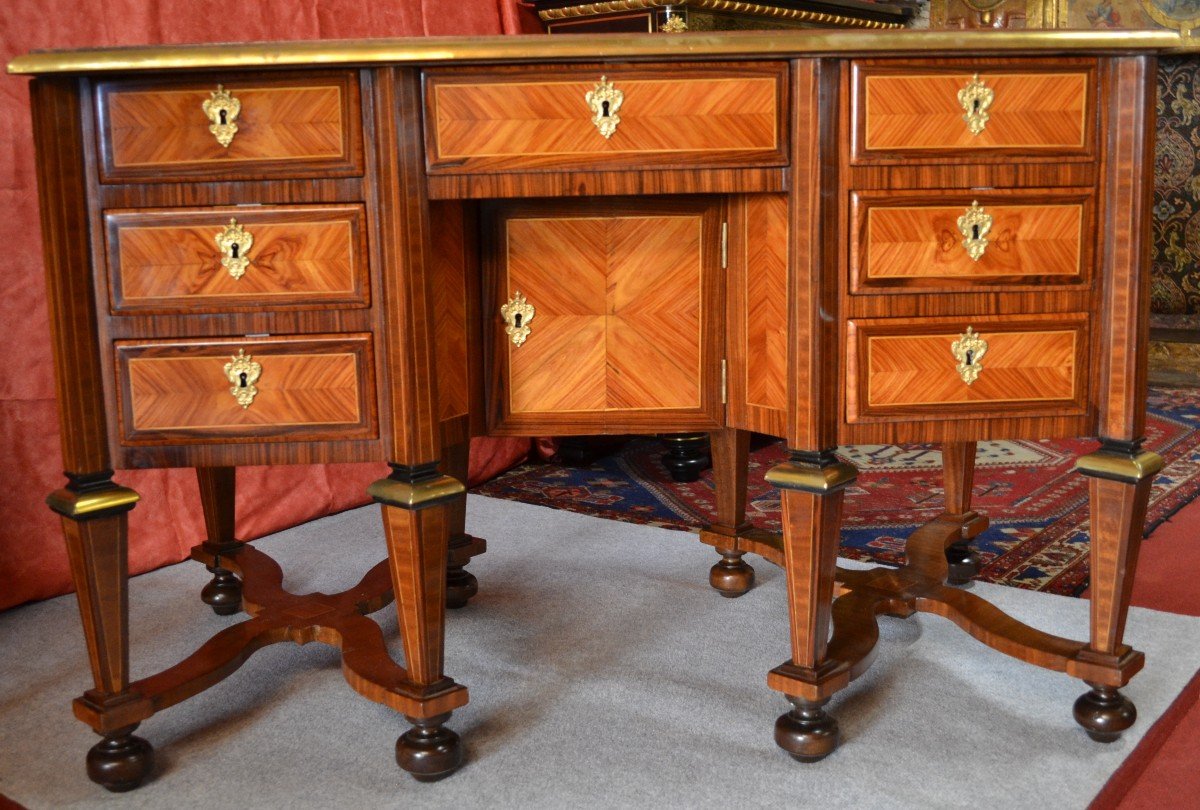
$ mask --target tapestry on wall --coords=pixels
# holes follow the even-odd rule
[[[1152,310],[1157,313],[1174,315],[1200,312],[1200,273],[1197,269],[1197,259],[1200,255],[1200,174],[1196,173],[1200,144],[1200,101],[1196,97],[1195,90],[1200,72],[1200,61],[1192,58],[1161,59],[1159,65],[1157,109],[1158,123],[1155,163],[1152,254]]]

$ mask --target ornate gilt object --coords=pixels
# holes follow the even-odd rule
[[[262,373],[262,365],[254,361],[251,355],[246,355],[243,349],[239,349],[238,355],[231,357],[231,362],[225,364],[224,369],[226,377],[231,384],[230,392],[243,409],[247,409],[255,398],[258,392],[255,385]]]
[[[233,279],[238,280],[244,275],[250,263],[250,259],[247,255],[253,244],[253,236],[240,225],[235,218],[231,218],[229,225],[215,235],[215,241],[222,255],[221,263]]]
[[[518,290],[513,297],[501,307],[500,311],[502,318],[506,324],[505,331],[510,338],[514,346],[521,346],[532,332],[528,324],[534,318],[535,312],[534,308]]]
[[[620,122],[618,112],[624,100],[624,95],[622,91],[614,87],[612,82],[608,81],[606,76],[602,76],[600,81],[593,90],[585,93],[585,99],[593,114],[592,121],[602,136],[608,139],[614,134]]]
[[[957,362],[957,371],[965,384],[970,385],[977,380],[983,368],[980,362],[988,349],[988,343],[980,336],[974,332],[972,327],[968,326],[966,333],[960,335],[958,340],[954,341],[951,346],[951,351]]]
[[[683,16],[676,14],[667,18],[659,28],[660,32],[669,33],[679,33],[688,31],[688,26]]]
[[[989,89],[977,73],[972,78],[965,87],[958,92],[958,100],[964,111],[963,119],[972,135],[979,135],[985,128],[990,116],[988,111],[994,100],[994,90]]]
[[[973,261],[979,261],[983,256],[989,243],[987,236],[993,226],[993,217],[984,210],[977,201],[973,201],[970,208],[957,219],[957,226],[963,237],[962,245]]]
[[[210,121],[209,130],[222,147],[228,148],[238,130],[236,122],[241,110],[241,102],[219,84],[217,91],[212,91],[211,98],[202,102],[202,109]]]

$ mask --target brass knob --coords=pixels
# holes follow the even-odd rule
[[[224,368],[225,376],[231,385],[230,392],[237,402],[243,409],[247,409],[254,400],[258,392],[255,384],[259,379],[262,373],[262,365],[254,361],[251,355],[246,355],[243,349],[239,349],[238,355],[231,357],[231,362],[225,364]]]
[[[979,335],[974,332],[972,327],[968,326],[967,331],[951,344],[951,352],[957,362],[957,371],[964,383],[970,385],[978,379],[983,368],[980,361],[988,350],[988,343]]]
[[[228,148],[238,130],[236,122],[241,110],[241,102],[219,84],[217,90],[210,93],[210,98],[202,102],[202,109],[211,123],[208,128],[222,147]]]
[[[244,275],[250,263],[248,253],[253,244],[254,239],[252,234],[244,229],[235,218],[231,218],[229,225],[215,235],[215,241],[222,254],[221,263],[233,279],[238,280]]]
[[[506,325],[505,332],[510,338],[514,346],[521,346],[531,333],[529,322],[534,318],[535,312],[534,308],[518,290],[511,299],[500,308],[500,314]]]
[[[983,256],[989,243],[987,237],[993,225],[993,217],[984,210],[977,201],[973,201],[970,207],[957,220],[958,229],[964,238],[961,244],[966,250],[970,258],[974,261],[979,261]]]
[[[967,123],[968,129],[974,137],[979,135],[985,128],[990,116],[988,110],[994,100],[995,94],[976,73],[963,89],[958,92],[957,96],[960,104],[964,110],[963,120]]]
[[[620,122],[618,111],[622,106],[624,98],[623,91],[615,88],[612,82],[608,81],[606,76],[602,76],[600,81],[593,90],[589,91],[585,94],[585,99],[592,114],[592,122],[602,136],[606,139],[611,138]]]

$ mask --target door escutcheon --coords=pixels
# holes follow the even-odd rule
[[[521,346],[531,333],[529,322],[534,318],[535,312],[534,308],[518,290],[508,302],[501,306],[500,313],[506,325],[505,332],[510,338],[514,346]]]

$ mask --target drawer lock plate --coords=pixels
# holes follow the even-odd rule
[[[591,121],[605,139],[611,138],[620,122],[618,112],[623,103],[624,97],[623,91],[615,88],[612,82],[608,81],[606,76],[602,76],[600,81],[593,90],[589,91],[585,94],[585,99],[593,115]]]
[[[202,108],[205,114],[210,121],[209,130],[221,146],[227,148],[232,142],[238,130],[236,122],[241,110],[241,102],[221,85],[218,85],[218,89],[210,94],[211,98],[203,101]]]
[[[233,279],[238,280],[244,275],[250,263],[250,259],[247,255],[253,244],[253,236],[240,225],[235,218],[231,218],[229,225],[215,235],[215,241],[222,254],[221,263]]]
[[[979,135],[985,128],[990,116],[988,111],[994,100],[994,90],[988,87],[977,73],[972,78],[963,89],[958,92],[958,100],[964,111],[963,120],[967,123],[968,129],[974,137]]]
[[[988,343],[979,335],[974,332],[972,327],[968,326],[966,333],[962,334],[951,345],[951,351],[957,362],[957,371],[964,383],[970,385],[978,379],[983,368],[980,361],[988,350]]]
[[[253,360],[252,356],[245,354],[244,349],[239,349],[238,355],[231,357],[231,362],[225,364],[224,369],[227,380],[231,383],[230,393],[243,409],[248,409],[257,395],[258,391],[255,384],[260,378],[262,371],[261,364]]]
[[[962,245],[973,261],[979,261],[983,256],[989,243],[987,237],[993,225],[993,217],[984,210],[977,201],[973,201],[970,207],[957,220],[957,226],[963,237]]]

